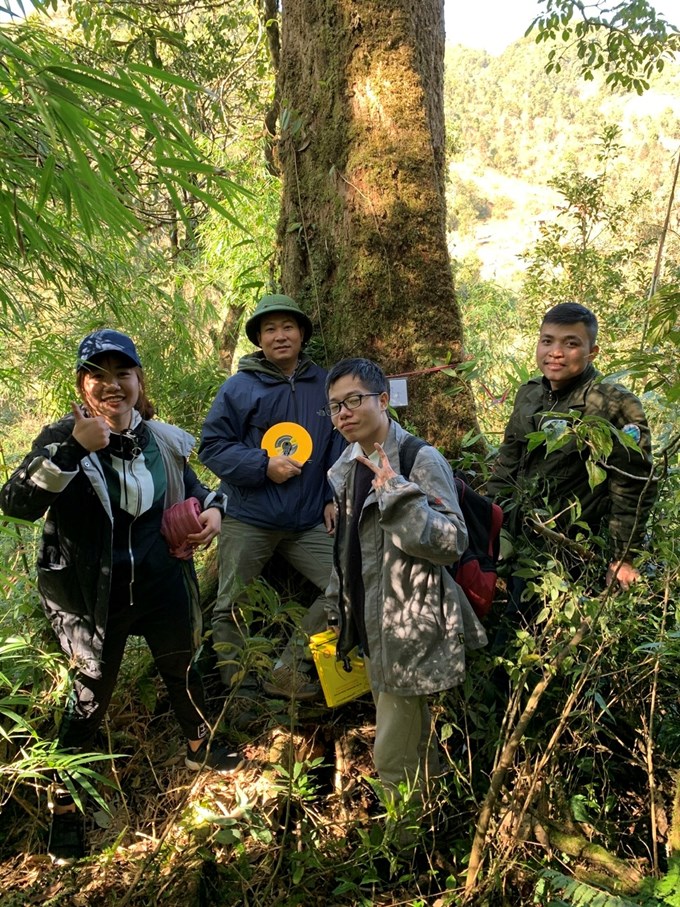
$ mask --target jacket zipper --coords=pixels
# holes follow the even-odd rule
[[[530,453],[526,444],[523,447],[518,466],[517,477],[518,481],[525,479]],[[541,404],[541,409],[535,415],[539,413],[542,415],[553,411],[558,402],[557,394],[551,388],[546,390],[546,396],[549,408],[545,408]]]
[[[139,481],[135,475],[132,468],[127,473],[125,484],[124,482],[126,498],[127,501],[127,477],[135,482],[137,489],[137,502],[136,511],[130,524],[128,532],[128,550],[130,561],[130,572],[129,595],[130,607],[134,606],[134,598],[133,589],[135,577],[135,560],[132,542],[132,532],[134,524],[139,515],[140,509],[140,505],[141,487]],[[125,460],[123,460],[123,467],[125,473]],[[134,458],[130,463],[134,463]]]
[[[296,424],[300,424],[298,417],[295,380],[295,373],[292,374],[288,382],[291,390],[293,407],[294,421]],[[299,486],[299,505],[301,510],[304,499],[303,489],[304,479],[304,468],[299,477],[300,481]]]
[[[132,544],[132,529],[136,516],[130,524],[128,535],[128,550],[130,561],[130,572],[129,595],[129,602],[131,608],[134,604],[133,588],[135,576],[135,562]]]

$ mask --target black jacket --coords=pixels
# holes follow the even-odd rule
[[[34,521],[46,514],[37,563],[38,586],[43,606],[63,649],[78,669],[95,679],[101,675],[100,663],[108,612],[113,556],[113,518],[111,504],[100,458],[84,449],[72,436],[74,417],[69,415],[57,422],[46,426],[35,440],[31,450],[0,491],[0,507],[7,516]],[[160,450],[166,481],[165,507],[191,496],[205,504],[212,492],[200,482],[186,461],[194,442],[193,437],[180,429],[155,419],[142,423],[152,434]],[[196,591],[195,573],[191,561],[182,563],[191,591]],[[163,560],[168,549],[158,545],[156,558]],[[194,628],[200,633],[200,624]]]

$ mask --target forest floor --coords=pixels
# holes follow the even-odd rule
[[[218,741],[239,746],[247,759],[242,769],[230,776],[190,771],[184,766],[185,744],[144,641],[131,637],[105,723],[102,751],[116,756],[90,765],[102,778],[95,786],[102,804],[89,795],[86,808],[87,857],[71,866],[54,866],[47,852],[48,833],[47,782],[16,784],[0,810],[0,907],[272,907],[331,907],[409,904],[425,897],[434,906],[462,869],[453,865],[456,838],[468,839],[471,828],[467,814],[449,805],[458,799],[459,780],[455,770],[437,783],[437,795],[423,813],[406,814],[395,830],[378,796],[372,760],[375,710],[369,694],[333,709],[321,701],[294,703],[258,695],[254,699],[226,697],[209,643],[199,661],[206,693],[207,716]],[[198,568],[207,627],[217,587],[216,552],[212,548]],[[293,597],[284,563],[275,555],[264,571],[265,581],[279,586],[284,603]],[[307,606],[317,594],[312,585],[298,578],[294,598]],[[283,630],[279,628],[259,626],[273,647]],[[441,746],[442,764],[451,769],[450,739]],[[399,830],[405,822],[415,828],[405,843]],[[51,740],[54,728],[42,727],[40,733]]]
[[[231,708],[220,726],[226,739],[239,743],[248,759],[242,770],[231,776],[189,772],[184,765],[184,746],[166,702],[160,697],[153,714],[144,714],[134,690],[122,684],[107,717],[108,751],[117,755],[100,770],[107,782],[96,786],[107,807],[87,800],[87,858],[71,866],[55,867],[47,854],[47,814],[45,789],[22,785],[6,805],[0,818],[0,886],[2,907],[27,907],[39,904],[84,907],[251,905],[257,907],[292,905],[396,904],[444,888],[453,868],[439,851],[433,827],[426,842],[387,840],[385,814],[370,782],[373,711],[369,696],[332,710],[320,704],[295,704],[262,698],[242,709]],[[210,700],[214,720],[225,702],[219,694]]]

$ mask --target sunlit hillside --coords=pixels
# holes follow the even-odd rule
[[[612,174],[623,195],[632,187],[649,190],[658,216],[663,212],[672,183],[674,157],[680,145],[680,73],[667,67],[644,96],[611,92],[603,83],[584,82],[567,59],[559,75],[545,75],[545,51],[526,38],[512,45],[499,57],[457,46],[447,48],[446,95],[449,154],[449,203],[450,254],[457,260],[478,256],[481,278],[517,290],[525,264],[519,256],[538,239],[540,225],[556,218],[561,197],[548,182],[571,166],[587,172],[597,165],[598,137],[605,125],[618,125],[620,152]]]

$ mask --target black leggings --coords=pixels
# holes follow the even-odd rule
[[[174,560],[170,569],[136,579],[132,587],[134,602],[130,605],[130,588],[126,583],[113,585],[111,594],[102,656],[101,677],[96,679],[79,672],[74,679],[73,686],[60,728],[59,739],[61,747],[85,750],[91,749],[110,702],[119,672],[128,635],[138,635],[144,637],[152,653],[155,663],[167,689],[172,707],[183,732],[188,739],[200,739],[208,734],[208,728],[202,715],[205,703],[201,679],[192,661],[193,649],[189,590],[180,562]]]

